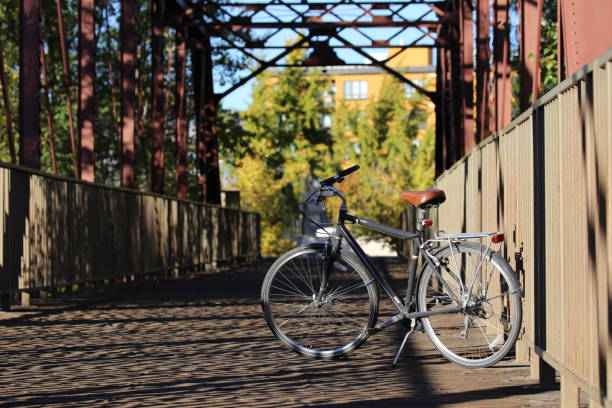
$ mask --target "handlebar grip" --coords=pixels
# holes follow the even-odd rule
[[[343,177],[356,171],[361,167],[359,165],[355,165],[338,173],[339,178],[340,177]]]
[[[343,170],[336,175],[324,180],[320,182],[321,186],[330,186],[337,182],[341,182],[343,179],[343,177],[354,172],[355,171],[356,171],[360,168],[359,164],[354,166],[347,169]]]

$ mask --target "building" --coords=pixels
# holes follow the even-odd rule
[[[390,75],[379,67],[372,65],[341,65],[337,66],[322,67],[321,73],[332,81],[333,102],[336,106],[342,99],[350,106],[365,107],[369,101],[375,100],[378,96],[385,77]],[[403,51],[395,57],[388,61],[387,65],[401,73],[407,78],[419,85],[431,90],[435,89],[436,70],[433,64],[431,49],[427,48],[412,48]],[[389,48],[386,55],[376,56],[381,59],[387,58],[399,52],[398,48]],[[411,96],[416,91],[406,83],[405,88],[407,96]]]

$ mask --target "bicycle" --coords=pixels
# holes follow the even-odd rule
[[[425,332],[445,358],[463,366],[473,368],[487,367],[498,362],[511,350],[519,333],[522,315],[521,304],[522,290],[513,270],[502,256],[491,248],[505,239],[503,234],[495,232],[448,234],[438,230],[432,239],[425,239],[425,230],[433,224],[427,217],[428,210],[443,203],[447,197],[442,190],[409,191],[401,193],[402,200],[417,207],[417,232],[410,232],[359,218],[348,213],[346,196],[333,185],[343,181],[344,177],[359,169],[358,164],[322,181],[305,201],[318,206],[326,198],[339,197],[341,201],[335,230],[325,242],[311,244],[293,249],[279,257],[269,269],[262,285],[261,302],[265,318],[274,335],[289,348],[305,356],[331,359],[343,357],[356,350],[370,335],[402,321],[408,330],[391,365],[396,366],[410,335],[416,331]],[[408,282],[406,295],[402,301],[383,275],[376,268],[344,224],[355,224],[394,237],[413,241],[408,267]],[[392,302],[399,313],[378,324],[379,286]],[[422,260],[421,272],[417,279],[416,273],[419,256]],[[467,241],[478,238],[481,243]]]

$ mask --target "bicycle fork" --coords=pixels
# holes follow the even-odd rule
[[[317,295],[315,299],[314,298],[315,305],[320,305],[322,300],[329,281],[329,276],[333,267],[338,254],[341,242],[341,237],[335,237],[329,248],[329,240],[323,253],[327,252],[327,257],[328,255],[326,266],[322,274],[321,280],[321,284]]]

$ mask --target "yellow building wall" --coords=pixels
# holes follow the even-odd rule
[[[359,73],[357,69],[355,74],[325,74],[327,78],[334,82],[335,86],[335,90],[334,101],[337,107],[343,100],[349,108],[353,108],[364,109],[372,101],[377,100],[385,78],[392,76],[386,72],[376,73]],[[409,67],[431,67],[433,63],[431,49],[427,48],[411,48],[405,50],[387,62],[387,65],[399,71]],[[368,92],[367,99],[345,99],[345,84],[349,81],[363,81],[367,81]],[[417,82],[422,81],[426,81],[425,89],[431,91],[435,91],[436,81],[436,76],[435,72],[412,72],[403,74],[404,77]],[[433,128],[435,121],[435,106],[426,96],[425,101],[425,107],[428,111],[428,118],[427,122],[429,127]],[[397,53],[401,49],[395,48],[390,48],[387,55],[391,56]]]

